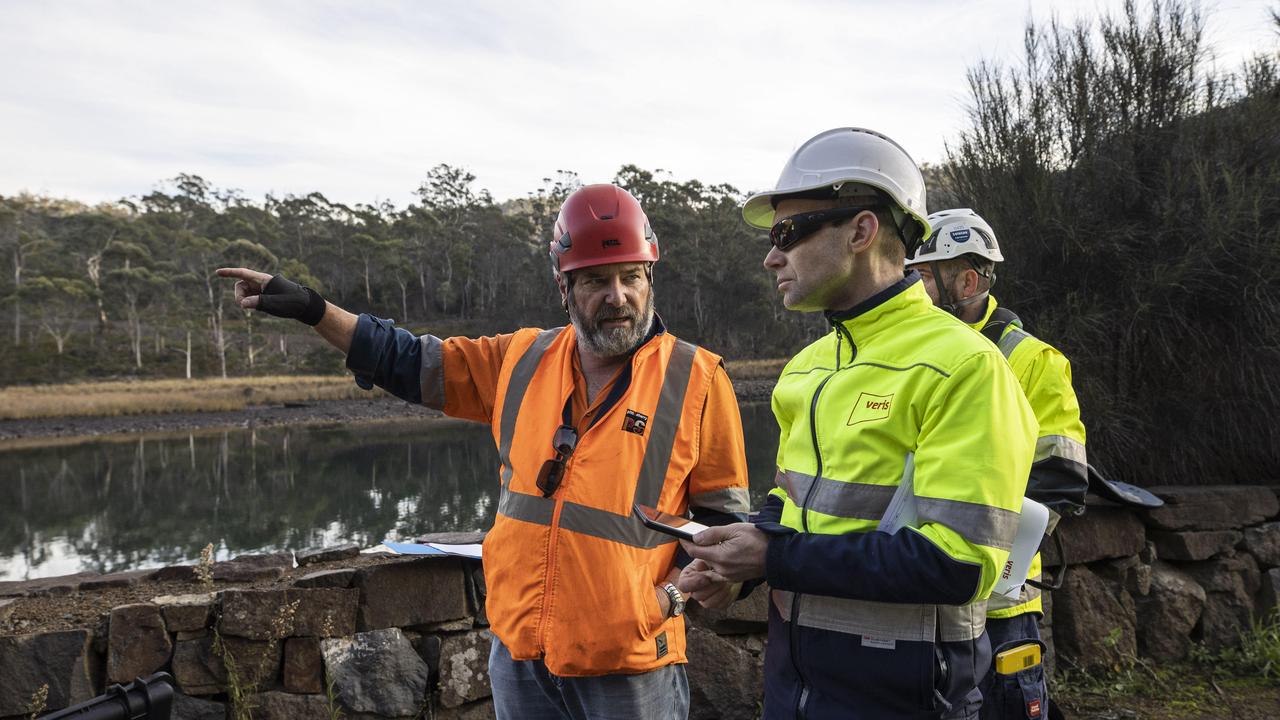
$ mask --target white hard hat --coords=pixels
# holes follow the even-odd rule
[[[970,254],[976,255],[994,262],[1003,262],[1003,257],[994,231],[986,221],[971,209],[962,208],[940,211],[929,215],[927,219],[932,231],[927,239],[917,250],[914,255],[908,255],[906,262],[907,267],[928,262],[944,261]]]
[[[926,218],[926,195],[923,177],[915,162],[903,148],[885,135],[864,128],[846,127],[828,130],[808,140],[796,150],[785,165],[774,190],[753,194],[743,206],[743,216],[748,224],[761,228],[770,228],[774,220],[774,201],[782,196],[829,188],[835,197],[874,196],[868,187],[885,193],[906,216],[901,223],[908,256],[930,230]]]

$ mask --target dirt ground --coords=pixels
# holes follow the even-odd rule
[[[1186,666],[1168,674],[1164,687],[1128,688],[1106,692],[1096,691],[1076,693],[1066,689],[1058,689],[1058,699],[1066,717],[1074,720],[1280,720],[1280,686],[1269,685],[1258,679],[1228,678],[1211,679],[1203,669]]]
[[[231,428],[339,424],[385,420],[444,417],[437,411],[386,396],[366,399],[321,401],[283,405],[251,406],[241,411],[85,418],[54,418],[0,421],[0,449],[43,444],[62,438],[100,437],[136,433],[175,432]],[[768,401],[774,384],[773,380],[739,380],[734,383],[739,400],[743,402]]]

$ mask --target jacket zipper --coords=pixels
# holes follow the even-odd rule
[[[844,327],[838,323],[832,322],[837,332],[837,345],[835,370],[825,377],[815,391],[811,401],[809,423],[816,465],[814,482],[810,486],[801,505],[801,521],[804,532],[808,533],[807,513],[809,505],[822,475],[823,462],[817,434],[816,411],[820,395],[825,386],[841,368],[841,360],[842,338],[848,336],[851,352],[851,363],[856,354],[856,346]],[[798,720],[804,720],[808,691],[807,683],[801,667],[797,624],[802,597],[800,593],[793,593],[790,624],[790,640],[792,664],[800,683],[800,691],[796,699],[795,716]]]
[[[549,536],[547,546],[546,571],[542,596],[542,608],[538,628],[538,646],[541,654],[545,659],[546,653],[546,635],[553,596],[552,588],[556,567],[558,536],[558,528],[563,502],[562,498],[556,498],[553,515],[549,529]],[[567,465],[565,472],[567,477],[568,470]]]
[[[537,631],[537,642],[540,653],[545,660],[546,653],[546,637],[550,611],[553,600],[553,584],[556,568],[559,522],[564,501],[561,491],[567,481],[574,459],[570,458],[566,463],[560,485],[554,495],[555,503],[549,528],[546,555],[546,570],[542,595],[542,606]],[[578,443],[581,444],[583,438],[579,437]]]

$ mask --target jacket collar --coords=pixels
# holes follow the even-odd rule
[[[973,329],[981,332],[990,320],[998,305],[996,300],[993,295],[988,294],[987,305],[984,313],[980,320],[975,323],[966,323]]]
[[[825,316],[834,327],[842,327],[850,339],[856,344],[860,344],[902,320],[928,311],[932,306],[918,271],[910,271],[904,278],[867,299],[844,311],[826,311]]]

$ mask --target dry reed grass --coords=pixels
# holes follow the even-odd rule
[[[776,380],[780,374],[788,359],[784,358],[776,358],[772,359],[736,360],[726,361],[726,369],[731,379],[736,380],[757,380],[761,379]]]
[[[0,420],[64,417],[111,416],[189,412],[234,411],[247,406],[367,397],[348,376],[275,376],[271,377],[189,380],[114,381],[0,388]]]

